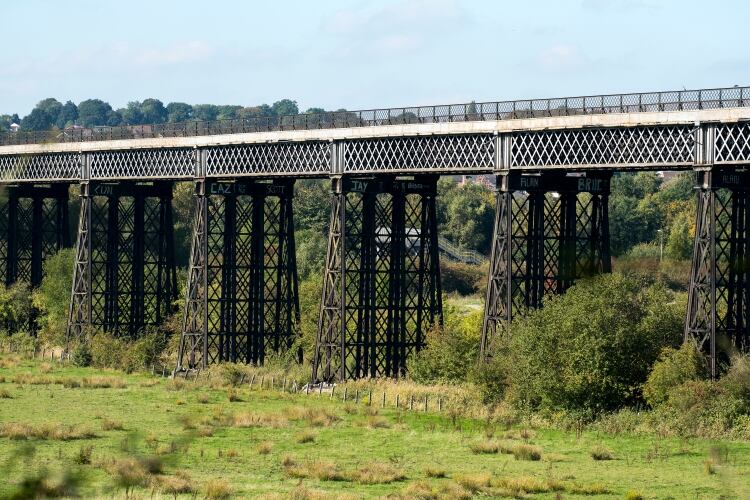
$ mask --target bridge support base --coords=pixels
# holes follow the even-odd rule
[[[299,319],[299,304],[292,205],[294,180],[267,182],[246,181],[220,182],[207,180],[196,183],[194,233],[189,268],[186,308],[177,370],[203,368],[210,364],[224,361],[262,364],[266,355],[290,349],[296,338]]]
[[[728,361],[731,349],[747,352],[750,346],[750,173],[744,172],[715,170],[698,172],[696,229],[685,332],[685,339],[695,341],[699,349],[706,354],[709,371],[714,378],[721,372],[722,365]]]
[[[496,215],[485,309],[481,349],[483,357],[491,355],[494,341],[509,328],[512,319],[521,316],[529,309],[541,307],[548,296],[563,293],[580,277],[611,271],[609,240],[608,201],[611,173],[587,173],[585,177],[566,176],[557,172],[547,172],[537,175],[511,172],[497,177]]]
[[[442,310],[435,201],[437,176],[423,176],[408,180],[389,178],[364,179],[334,178],[332,188],[332,212],[321,308],[313,369],[313,379],[326,381],[379,376],[396,377],[403,374],[408,358],[425,346],[425,334],[433,324],[442,322]]]
[[[173,311],[173,303],[177,298],[176,271],[174,258],[172,210],[172,182],[157,182],[145,184],[125,182],[111,184],[87,182],[81,184],[81,204],[68,329],[68,341],[78,339],[89,327],[101,329],[117,336],[136,338],[144,328],[161,324]]]

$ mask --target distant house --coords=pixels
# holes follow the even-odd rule
[[[18,132],[20,128],[21,128],[19,124],[15,123],[12,123],[10,126],[10,131],[13,132]]]

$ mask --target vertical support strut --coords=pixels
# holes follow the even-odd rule
[[[608,222],[609,173],[588,174],[584,177],[550,172],[534,175],[506,171],[497,177],[496,214],[485,307],[481,348],[482,357],[489,357],[502,331],[507,332],[513,319],[524,315],[527,310],[542,307],[548,296],[563,293],[580,277],[611,271]]]
[[[81,206],[69,324],[69,340],[79,337],[86,327],[95,327],[119,336],[135,338],[146,328],[157,326],[173,311],[173,303],[176,298],[176,275],[171,217],[172,207],[172,182],[165,181],[143,184],[125,182],[109,184],[86,181],[81,184]]]
[[[696,230],[685,329],[685,340],[694,341],[699,349],[706,355],[707,366],[712,377],[718,376],[729,357],[732,348],[746,353],[750,347],[750,261],[748,257],[750,250],[750,177],[747,172],[726,172],[718,169],[697,171],[697,203]]]
[[[224,361],[251,363],[262,363],[268,354],[290,348],[296,338],[299,319],[299,304],[292,211],[294,180],[268,182],[246,181],[222,182],[208,180],[197,182],[193,240],[188,276],[188,291],[177,370],[185,370],[207,366],[212,363]]]
[[[321,306],[313,367],[313,380],[340,380],[370,376],[401,376],[405,371],[408,359],[425,346],[425,333],[433,324],[442,322],[442,314],[435,201],[437,177],[425,176],[409,180],[398,180],[392,177],[369,179],[333,178],[332,183],[332,211]]]

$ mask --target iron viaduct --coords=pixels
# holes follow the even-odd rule
[[[44,133],[11,133],[0,136],[0,182],[8,187],[7,207],[0,215],[0,265],[7,285],[19,280],[40,284],[43,259],[71,243],[68,231],[68,186],[80,185],[80,208],[68,329],[70,340],[85,334],[89,328],[101,328],[122,336],[136,336],[141,329],[163,322],[178,295],[172,229],[172,183],[194,182],[194,220],[178,371],[222,361],[261,362],[268,352],[286,349],[294,339],[299,314],[292,205],[295,178],[330,178],[332,182],[330,228],[313,372],[314,380],[401,375],[407,358],[425,345],[424,332],[442,316],[435,203],[437,178],[446,174],[496,174],[496,214],[481,348],[486,355],[513,318],[542,305],[546,297],[564,292],[578,277],[610,270],[608,207],[609,183],[613,172],[641,170],[694,170],[697,201],[696,229],[685,334],[703,349],[713,373],[717,371],[717,338],[725,336],[743,351],[750,347],[750,282],[748,278],[750,155],[750,87],[484,103],[300,115],[263,119],[87,129]]]

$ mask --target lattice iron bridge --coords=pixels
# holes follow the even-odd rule
[[[69,244],[68,185],[80,185],[80,206],[68,332],[69,339],[81,338],[94,327],[132,338],[171,315],[177,295],[172,216],[172,186],[181,181],[195,183],[193,231],[178,370],[198,368],[222,361],[261,363],[268,354],[293,347],[299,320],[293,212],[294,181],[298,178],[332,179],[330,227],[313,372],[315,380],[402,375],[409,357],[425,346],[425,331],[442,320],[437,224],[435,214],[437,178],[446,174],[496,174],[497,180],[496,212],[481,352],[490,356],[495,338],[509,330],[512,319],[568,288],[580,277],[610,271],[608,200],[612,172],[639,170],[695,170],[698,207],[685,336],[701,346],[715,374],[724,356],[716,341],[725,336],[739,349],[750,350],[750,202],[750,172],[750,88],[737,88],[378,110],[283,117],[269,121],[242,121],[114,128],[58,133],[0,135],[0,182],[8,186],[5,208],[0,215],[0,264],[7,285],[22,280],[35,287],[41,280],[43,259]]]

